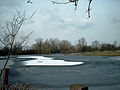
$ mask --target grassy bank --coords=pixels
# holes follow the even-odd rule
[[[120,52],[114,51],[105,51],[103,52],[99,51],[97,52],[87,52],[79,54],[73,54],[76,55],[89,56],[120,56]]]

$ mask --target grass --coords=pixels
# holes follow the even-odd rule
[[[76,55],[80,56],[78,55],[85,56],[120,56],[120,50],[119,52],[115,51],[98,51],[96,52],[89,52],[78,54]],[[75,54],[74,53],[74,55],[75,55]]]

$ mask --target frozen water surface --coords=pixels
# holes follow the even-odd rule
[[[40,55],[42,56],[36,55],[27,55],[15,56],[9,59],[13,62],[10,66],[9,64],[10,71],[9,78],[9,83],[15,83],[13,84],[20,83],[24,83],[22,84],[31,83],[32,86],[39,86],[48,87],[54,90],[70,90],[70,88],[69,88],[71,84],[78,84],[85,85],[89,87],[89,90],[120,90],[120,58],[119,56],[115,57],[101,56],[73,56],[60,54],[57,54],[53,55]]]

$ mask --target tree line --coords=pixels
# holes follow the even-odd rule
[[[58,38],[52,39],[48,39],[44,40],[41,38],[36,39],[35,42],[35,43],[28,47],[29,46],[25,47],[20,47],[22,46],[18,44],[14,45],[12,52],[14,55],[25,54],[46,54],[61,53],[65,54],[70,53],[77,53],[86,52],[101,51],[116,51],[120,50],[120,46],[118,42],[115,40],[112,44],[106,43],[101,43],[97,40],[94,41],[90,44],[92,45],[87,45],[87,40],[86,42],[85,38],[81,37],[83,38],[78,39],[75,45],[71,44],[71,42],[67,40],[59,40]],[[4,47],[0,49],[0,55],[7,55],[9,50],[7,47]]]

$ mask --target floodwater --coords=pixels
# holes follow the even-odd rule
[[[53,55],[36,55],[38,56],[34,55],[25,56],[27,55],[16,56],[12,56],[10,60],[11,63],[12,61],[12,64],[9,64],[10,71],[9,78],[9,83],[21,83],[26,84],[24,83],[29,83],[33,86],[40,87],[38,86],[46,87],[50,88],[54,90],[70,90],[69,88],[71,84],[78,84],[85,85],[89,87],[89,90],[120,90],[120,56],[111,57],[107,56],[74,56],[68,55],[57,54]],[[48,67],[47,65],[35,65],[35,63],[31,65],[27,64],[26,63],[26,62],[31,61],[35,60],[35,61],[39,59],[44,60],[58,60],[67,62],[76,63],[83,62],[80,64],[72,65],[65,65],[61,66],[61,62],[60,65],[53,65],[53,66],[49,63]],[[41,56],[45,58],[47,59],[40,58]],[[43,62],[38,62],[41,63]]]

